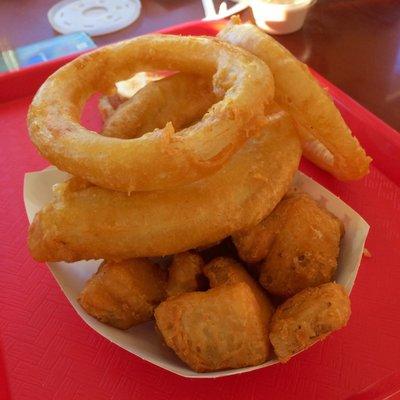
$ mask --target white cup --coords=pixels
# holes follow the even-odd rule
[[[314,5],[317,0],[295,0],[279,3],[266,0],[249,0],[249,4],[252,9],[255,21],[258,27],[269,33],[276,34],[288,34],[297,31],[301,29],[310,8]]]

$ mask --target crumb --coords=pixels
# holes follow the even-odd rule
[[[364,257],[371,258],[372,256],[372,255],[368,249],[364,247],[363,251],[363,255]]]

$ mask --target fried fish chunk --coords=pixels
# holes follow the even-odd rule
[[[351,313],[349,297],[343,287],[338,284],[330,282],[313,288],[308,288],[293,296],[278,307],[272,318],[270,334],[270,339],[278,359],[282,362],[286,362],[296,353],[309,347],[314,343],[323,339],[332,332],[342,328],[346,325]]]
[[[167,345],[175,351],[179,358],[195,371],[200,372],[212,371],[256,365],[263,363],[268,358],[268,342],[265,336],[265,323],[260,317],[257,299],[247,283],[242,282],[231,285],[223,285],[204,292],[196,292],[186,293],[169,298],[158,306],[155,311],[155,316],[158,329],[161,333]]]
[[[294,193],[284,198],[269,216],[256,226],[232,236],[241,258],[248,262],[253,262],[265,259],[261,265],[260,284],[275,296],[289,297],[308,287],[313,287],[331,281],[336,270],[340,247],[340,240],[344,230],[343,225],[339,219],[323,208],[307,194],[301,193]]]
[[[182,293],[196,291],[202,289],[204,285],[204,278],[202,268],[204,265],[204,261],[199,254],[192,252],[185,252],[174,255],[173,258],[172,263],[169,268],[169,273],[167,289],[167,296],[169,297],[177,295]]]
[[[210,287],[212,288],[224,285],[229,285],[241,282],[246,283],[252,291],[255,296],[260,307],[261,318],[264,322],[266,329],[266,333],[268,330],[270,319],[274,310],[265,290],[254,280],[242,265],[233,259],[226,257],[219,257],[210,261],[203,269],[205,276],[209,279]]]
[[[237,232],[232,235],[232,240],[237,250],[239,257],[245,262],[250,264],[257,263],[265,259],[269,252],[281,218],[279,211],[282,207],[281,205],[284,201],[283,199],[269,215],[256,225],[244,229]]]
[[[119,262],[103,262],[97,272],[86,284],[79,297],[78,301],[87,313],[104,323],[122,329],[127,329],[133,326],[152,319],[154,308],[166,297],[166,274],[159,266],[144,259],[132,259]]]

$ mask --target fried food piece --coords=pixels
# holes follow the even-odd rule
[[[78,57],[58,70],[45,81],[33,99],[28,114],[28,125],[31,139],[42,155],[60,169],[101,187],[126,193],[138,191],[166,190],[189,184],[216,173],[246,142],[248,138],[259,133],[259,129],[263,126],[265,107],[272,102],[274,95],[274,83],[269,67],[258,58],[239,48],[209,37],[166,35],[157,34],[137,37],[123,42],[106,46]],[[106,93],[113,89],[116,81],[125,79],[139,70],[166,70],[194,73],[198,75],[213,76],[213,86],[223,98],[212,106],[200,121],[182,130],[176,132],[171,124],[137,138],[127,140],[105,137],[87,129],[80,124],[80,114],[87,99],[96,92]]]
[[[261,265],[259,262],[264,260],[268,254],[275,237],[285,220],[287,212],[293,202],[287,199],[294,197],[300,193],[291,186],[286,195],[271,213],[258,224],[237,232],[232,235],[232,240],[241,259],[247,263],[252,265],[251,267],[258,276],[261,272]]]
[[[340,180],[353,180],[363,178],[369,171],[369,165],[372,159],[366,155],[365,151],[349,129],[329,95],[312,75],[307,66],[303,64],[275,39],[253,25],[248,23],[240,24],[240,18],[236,16],[218,33],[218,38],[245,49],[258,57],[266,63],[272,71],[276,87],[274,100],[292,115],[296,122],[305,157]]]
[[[103,120],[106,121],[111,117],[120,106],[133,96],[150,82],[156,80],[161,79],[163,75],[151,72],[139,72],[130,78],[124,81],[117,82],[115,91],[112,95],[100,97],[98,107]],[[107,135],[110,136],[117,136],[115,135]],[[153,129],[157,127],[156,125]]]
[[[287,300],[278,307],[272,318],[270,332],[270,339],[279,361],[286,362],[296,353],[309,347],[314,343],[323,339],[332,332],[342,328],[346,325],[351,313],[349,298],[343,287],[335,283],[328,283],[314,288],[308,288],[304,290]]]
[[[158,265],[143,259],[132,259],[119,262],[103,262],[99,268],[98,272],[87,282],[78,299],[79,302],[86,312],[100,321],[120,329],[127,329],[133,326],[152,319],[155,307],[165,298],[166,274]]]
[[[268,122],[257,138],[249,139],[243,148],[218,172],[200,181],[168,191],[135,192],[130,195],[97,187],[76,178],[56,186],[52,202],[36,215],[29,232],[29,246],[32,256],[39,261],[75,261],[85,259],[96,259],[117,260],[141,257],[155,257],[178,253],[216,242],[247,226],[255,225],[276,206],[288,189],[298,165],[301,152],[295,129],[289,116],[279,109],[270,109],[266,118]]]
[[[104,96],[100,97],[98,105],[98,108],[102,117],[103,121],[107,121],[114,113],[119,106],[125,102],[128,99],[122,96],[117,92],[109,96]]]
[[[238,231],[232,235],[232,240],[236,248],[240,258],[247,263],[257,263],[265,259],[269,252],[278,228],[281,217],[279,212],[282,208],[281,204],[285,202],[283,199],[272,212],[257,225]],[[261,274],[261,267],[259,267],[257,272]]]
[[[248,285],[257,300],[259,307],[258,311],[261,320],[265,328],[265,339],[267,343],[267,359],[270,351],[270,345],[268,336],[269,332],[269,325],[274,309],[265,291],[249,274],[242,265],[233,259],[226,257],[218,257],[207,263],[203,270],[206,277],[209,279],[210,287],[213,288],[225,285],[230,285],[242,282]]]
[[[268,358],[268,341],[265,336],[265,325],[259,314],[259,304],[248,284],[243,282],[230,285],[225,285],[203,292],[192,292],[169,298],[158,306],[155,311],[155,315],[157,326],[168,346],[192,369],[198,372],[212,371],[256,365],[263,363]]]
[[[283,200],[282,209],[277,212],[279,219],[279,213],[282,212],[281,216],[282,220],[277,232],[274,236],[274,240],[267,257],[262,264],[259,280],[262,286],[271,293],[280,296],[289,297],[308,287],[314,287],[332,280],[337,268],[340,245],[340,240],[344,230],[342,222],[336,217],[320,206],[309,196],[305,194],[298,194]]]
[[[183,293],[196,291],[201,289],[203,285],[202,279],[203,275],[202,268],[204,266],[204,262],[200,255],[193,252],[184,252],[173,256],[172,263],[169,268],[169,273],[167,289],[167,296],[170,297]]]
[[[205,275],[209,279],[210,287],[212,288],[224,285],[230,285],[241,282],[245,283],[250,287],[258,302],[260,307],[261,317],[264,322],[267,331],[268,331],[268,327],[273,311],[273,307],[265,291],[250,275],[243,266],[233,259],[226,257],[218,257],[207,263],[203,270]]]
[[[154,82],[149,83],[128,100],[119,106],[105,123],[101,134],[105,136],[123,138],[127,139],[141,136],[143,133],[150,132],[155,129],[165,127],[167,123],[171,122],[175,130],[185,128],[191,124],[200,120],[210,107],[220,99],[213,91],[212,79],[193,74],[180,73]]]
[[[282,200],[271,214],[256,226],[233,235],[233,239],[241,258],[249,262],[254,262],[264,258],[259,279],[261,285],[271,293],[278,296],[289,297],[307,287],[316,286],[331,281],[336,270],[340,248],[340,241],[343,231],[343,225],[339,219],[320,206],[308,194],[298,193],[286,197]]]

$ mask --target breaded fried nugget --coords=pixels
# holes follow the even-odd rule
[[[237,250],[239,256],[245,263],[257,263],[265,258],[269,252],[278,228],[281,217],[279,211],[281,208],[281,203],[285,200],[282,200],[269,215],[258,224],[237,232],[232,235],[232,240]]]
[[[202,277],[204,279],[202,268],[204,266],[204,262],[200,255],[193,252],[185,252],[174,255],[171,266],[169,268],[169,273],[167,289],[167,296],[169,297],[177,295],[182,293],[196,291],[201,289],[203,285]]]
[[[100,321],[120,329],[127,329],[138,324],[152,319],[155,307],[165,298],[166,274],[158,265],[143,259],[132,259],[119,262],[103,262],[98,271],[86,284],[78,299],[79,302],[86,312]]]
[[[262,364],[268,357],[268,343],[265,337],[265,325],[259,314],[259,304],[248,284],[242,282],[231,285],[225,285],[202,292],[185,293],[168,299],[160,304],[155,311],[155,315],[157,326],[167,344],[189,367],[198,372],[213,371]]]
[[[317,341],[322,340],[332,332],[344,327],[347,323],[351,313],[349,298],[343,287],[335,283],[329,283],[313,288],[308,288],[293,296],[278,307],[272,318],[270,332],[270,339],[278,359],[282,362],[286,362],[296,353],[307,348]]]
[[[267,332],[269,324],[273,311],[273,307],[265,291],[249,274],[242,265],[233,259],[226,257],[219,257],[210,261],[203,269],[205,276],[209,279],[210,287],[212,288],[224,285],[229,285],[241,282],[246,283],[250,288],[254,294],[259,304],[260,308],[261,318],[263,319],[265,326]]]
[[[241,258],[249,262],[258,261],[265,258],[261,266],[260,281],[261,285],[274,295],[289,297],[308,287],[313,287],[331,281],[337,268],[337,263],[340,247],[340,241],[343,230],[343,226],[340,220],[323,208],[307,194],[299,193],[285,197],[270,215],[254,228],[236,234],[233,239]]]

